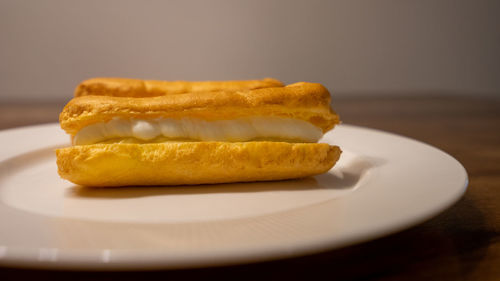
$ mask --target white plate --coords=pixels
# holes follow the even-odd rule
[[[56,171],[54,149],[68,144],[69,139],[55,123],[3,131],[0,134],[0,264],[50,268],[113,269],[180,268],[216,265],[223,265],[288,257],[341,247],[383,236],[415,225],[439,213],[459,199],[467,187],[467,175],[464,169],[454,158],[431,146],[404,137],[369,129],[340,124],[321,141],[339,145],[344,151],[339,162],[330,172],[313,178],[274,182],[176,187],[93,189],[79,187],[59,178]]]

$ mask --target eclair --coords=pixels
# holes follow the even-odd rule
[[[96,95],[83,95],[73,98],[65,107],[60,115],[60,126],[72,137],[72,146],[56,150],[59,176],[76,184],[88,186],[135,186],[158,185],[184,185],[279,180],[307,177],[323,173],[331,169],[340,157],[341,151],[338,146],[318,142],[323,135],[339,123],[338,115],[330,108],[330,95],[327,89],[320,84],[300,82],[286,86],[266,87],[255,89],[207,91],[195,91],[178,94],[149,97],[131,97]]]
[[[74,92],[75,97],[90,95],[115,96],[120,97],[149,97],[197,92],[229,91],[248,90],[273,87],[283,87],[283,82],[272,78],[267,78],[259,80],[223,81],[170,81],[148,80],[121,78],[93,78],[84,81],[77,86]]]

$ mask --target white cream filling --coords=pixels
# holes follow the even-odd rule
[[[317,142],[323,135],[321,129],[305,121],[297,119],[278,117],[249,117],[230,120],[223,120],[207,121],[200,119],[188,118],[176,119],[170,118],[146,120],[134,119],[120,119],[116,118],[106,123],[99,123],[87,126],[80,130],[74,137],[73,141],[75,145],[83,145],[97,143],[116,138],[134,138],[145,141],[151,140],[158,137],[165,137],[169,139],[187,139],[201,141],[227,141],[232,142],[249,141],[257,139],[275,139],[288,141],[307,142]]]

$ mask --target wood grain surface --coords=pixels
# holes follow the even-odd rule
[[[11,280],[121,280],[299,280],[500,280],[500,98],[457,97],[434,95],[433,96],[402,98],[394,97],[374,98],[368,97],[334,98],[333,104],[344,123],[375,128],[407,136],[433,145],[452,155],[464,165],[469,175],[469,187],[463,198],[451,208],[425,223],[394,235],[350,247],[297,258],[237,266],[170,271],[128,272],[84,272],[50,271],[8,268],[0,268],[0,280]],[[58,115],[64,104],[0,104],[0,129],[57,121]]]

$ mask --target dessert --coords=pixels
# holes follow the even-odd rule
[[[327,89],[320,84],[300,82],[291,85],[253,89],[206,91],[198,91],[149,97],[128,97],[85,95],[76,97],[67,104],[60,115],[60,125],[72,138],[72,146],[56,150],[58,169],[60,176],[76,184],[91,186],[168,185],[203,184],[291,179],[321,174],[329,170],[339,158],[341,151],[339,147],[316,142],[340,121],[330,106],[330,95]]]

